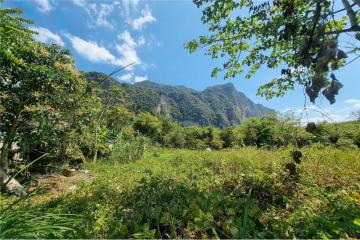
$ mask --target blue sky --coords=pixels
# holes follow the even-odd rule
[[[40,33],[35,38],[40,41],[47,42],[55,42],[71,50],[79,70],[110,72],[117,66],[135,62],[132,67],[117,75],[117,80],[132,83],[147,80],[170,85],[181,85],[198,90],[202,90],[209,86],[231,82],[254,101],[282,112],[291,109],[298,115],[302,110],[304,105],[304,97],[302,88],[298,87],[281,98],[276,98],[269,101],[256,95],[256,91],[259,85],[279,76],[279,71],[263,68],[250,80],[242,76],[229,80],[224,80],[220,77],[216,79],[210,77],[211,69],[220,64],[221,60],[213,60],[203,55],[201,51],[191,54],[183,47],[185,42],[207,32],[207,28],[201,24],[201,10],[196,8],[192,1],[161,0],[157,1],[123,0],[114,1],[58,0],[5,0],[4,7],[18,7],[24,9],[26,17],[34,21],[33,29]],[[351,118],[351,112],[360,110],[360,83],[359,78],[360,60],[351,64],[344,70],[338,71],[337,76],[344,85],[335,104],[331,105],[321,97],[315,105],[308,104],[308,114],[309,120],[324,120],[319,111],[327,115],[334,121],[343,121]]]

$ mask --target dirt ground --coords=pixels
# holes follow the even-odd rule
[[[94,177],[86,170],[81,170],[68,173],[64,174],[54,173],[42,175],[36,175],[30,186],[30,191],[31,191],[37,188],[43,191],[52,195],[57,195],[72,191],[79,187],[79,184],[84,181],[89,181]]]

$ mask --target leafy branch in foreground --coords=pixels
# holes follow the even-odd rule
[[[294,0],[285,0],[263,1],[243,0],[239,1],[231,0],[193,0],[197,7],[203,7],[203,15],[201,19],[203,23],[208,25],[210,34],[201,36],[196,40],[189,41],[185,46],[192,53],[200,47],[207,48],[206,54],[213,58],[224,57],[225,61],[221,67],[216,67],[212,72],[212,77],[216,77],[220,72],[224,72],[224,78],[234,78],[247,68],[246,78],[251,78],[262,65],[272,69],[281,69],[281,76],[265,84],[258,89],[258,94],[264,96],[268,99],[273,97],[283,96],[285,92],[294,88],[295,84],[303,85],[310,99],[313,103],[321,92],[331,103],[335,103],[335,96],[342,87],[342,83],[336,78],[334,72],[359,58],[359,52],[360,48],[357,44],[360,39],[359,13],[360,3],[356,0],[351,3],[347,0],[341,0],[342,4],[334,0],[314,0],[310,1]]]

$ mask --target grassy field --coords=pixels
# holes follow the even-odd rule
[[[360,150],[345,151],[329,147],[324,148],[311,147],[302,149],[303,155],[302,161],[291,175],[285,168],[286,163],[292,162],[290,149],[274,150],[265,150],[253,148],[243,148],[236,150],[213,152],[182,150],[153,150],[148,152],[142,160],[127,164],[119,164],[112,160],[95,164],[87,164],[84,168],[89,169],[92,176],[91,180],[76,182],[77,190],[58,196],[47,193],[34,197],[31,207],[35,215],[50,214],[60,214],[69,220],[69,229],[75,227],[75,231],[64,229],[64,237],[92,238],[271,238],[360,238]],[[53,232],[38,237],[56,237]],[[28,204],[17,209],[30,209]]]

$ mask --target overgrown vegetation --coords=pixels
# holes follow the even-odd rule
[[[33,32],[26,27],[31,21],[21,18],[21,9],[6,9],[0,8],[0,140],[2,144],[0,158],[0,181],[7,189],[1,188],[0,207],[0,238],[360,238],[360,153],[360,119],[343,123],[309,123],[304,127],[292,117],[272,114],[258,118],[248,118],[239,124],[222,129],[212,126],[181,125],[161,112],[157,115],[145,112],[138,106],[135,112],[130,111],[135,106],[127,101],[129,92],[103,74],[79,72],[69,51],[59,46],[40,43],[33,39]],[[44,190],[26,197],[31,190],[38,174],[54,177],[61,172],[69,177],[82,168],[85,175],[90,170],[92,176],[66,187],[66,194],[54,195]],[[195,99],[182,88],[178,88],[188,98],[194,108],[205,108],[203,97],[212,106],[225,106],[226,98],[220,95],[215,98],[216,89],[208,89],[202,97]],[[312,37],[328,31],[327,27],[340,24],[345,32],[342,19],[321,27],[316,25],[316,31],[298,38],[297,31],[288,36],[281,36],[281,47],[287,47],[286,37],[297,41],[295,46],[306,40],[308,35]],[[298,57],[286,59],[296,66],[307,66],[307,71],[325,76],[329,70],[315,71],[313,64],[307,65]],[[267,86],[272,97],[271,87],[280,85],[279,95],[293,85],[291,71],[285,71],[287,85],[274,82]],[[304,54],[310,54],[310,60],[316,56],[316,51],[328,45],[334,36],[330,34],[321,45],[309,45]],[[202,123],[220,122],[219,126],[229,126],[224,110],[219,116],[210,116]],[[256,7],[248,1],[241,1],[254,11],[252,20],[262,17],[267,5]],[[159,99],[146,93],[136,103],[153,106]],[[338,56],[341,50],[336,47],[337,57],[327,58],[324,66],[344,63]],[[184,101],[180,107],[184,110],[178,117],[185,113],[195,119],[199,117]],[[211,12],[220,13],[210,5],[205,14],[205,22],[214,21]],[[280,5],[270,9],[277,15],[290,1],[275,1]],[[330,1],[320,2],[315,7],[328,14]],[[330,91],[337,79],[316,89]],[[236,5],[231,0],[222,5],[231,7],[225,11],[227,16]],[[295,1],[296,6],[307,6],[310,10],[315,5]],[[273,66],[284,60],[275,55]],[[300,14],[304,13],[291,10],[288,17]],[[196,41],[187,46],[194,51]],[[201,38],[200,44],[208,44],[207,39]],[[214,51],[214,56],[229,49]],[[238,72],[230,67],[230,76]],[[232,94],[233,89],[229,88],[225,95]],[[11,197],[12,192],[24,198]],[[359,30],[356,23],[350,30]],[[330,93],[330,102],[335,96]],[[204,1],[196,1],[200,6]],[[123,68],[119,67],[113,73]]]
[[[360,156],[358,150],[340,150],[330,146],[325,148],[307,147],[302,149],[304,156],[296,181],[285,168],[287,163],[291,162],[291,155],[289,149],[269,150],[248,147],[237,150],[210,152],[183,150],[169,150],[153,149],[142,160],[127,164],[105,163],[87,164],[86,168],[97,175],[92,181],[83,185],[78,190],[56,198],[40,197],[30,207],[57,214],[69,213],[81,216],[82,221],[73,237],[80,238],[205,238],[360,238],[359,205]],[[158,155],[152,154],[154,150]]]

